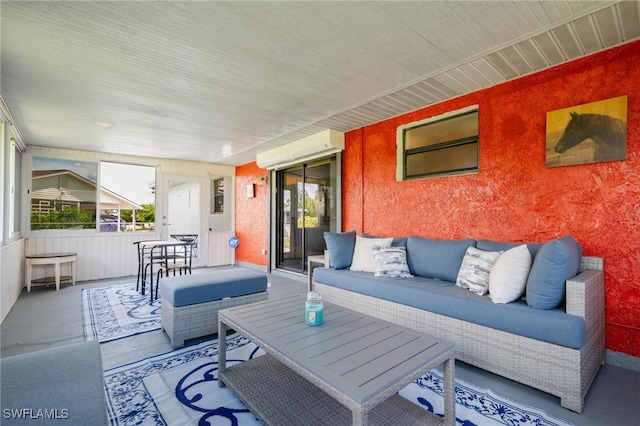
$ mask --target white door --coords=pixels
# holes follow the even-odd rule
[[[166,208],[166,215],[163,219],[164,234],[167,239],[190,239],[197,235],[196,248],[193,253],[192,267],[203,266],[206,258],[205,248],[205,228],[201,219],[206,216],[201,212],[207,207],[206,196],[206,179],[190,176],[171,175],[165,178]]]

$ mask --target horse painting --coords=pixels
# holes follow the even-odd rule
[[[626,123],[622,120],[607,115],[599,114],[579,114],[575,112],[570,112],[571,118],[558,142],[555,146],[555,152],[561,154],[581,143],[590,139],[595,143],[595,147],[593,161],[598,162],[620,160],[626,159]]]

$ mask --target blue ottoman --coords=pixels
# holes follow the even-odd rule
[[[168,335],[173,348],[182,347],[185,340],[217,333],[218,329],[218,310],[226,308],[261,301],[268,299],[266,275],[246,269],[237,268],[196,274],[160,278],[159,285],[159,292],[161,299],[161,321],[162,327]]]

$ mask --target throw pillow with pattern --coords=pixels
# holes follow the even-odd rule
[[[409,278],[413,277],[409,270],[406,260],[406,247],[373,247],[373,254],[376,265],[375,277]]]
[[[501,252],[495,252],[479,250],[473,247],[467,249],[456,280],[456,285],[468,289],[474,293],[480,295],[486,294],[489,288],[489,280],[491,269],[501,254]]]

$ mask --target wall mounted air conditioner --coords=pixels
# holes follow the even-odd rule
[[[299,163],[335,153],[344,150],[344,133],[333,129],[328,129],[315,134],[261,153],[257,153],[257,163],[259,167],[267,169],[277,169],[285,167],[292,164]]]

